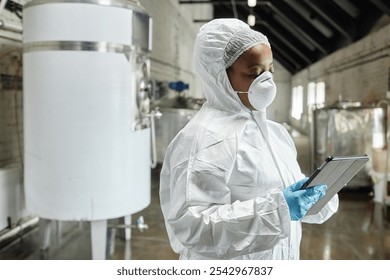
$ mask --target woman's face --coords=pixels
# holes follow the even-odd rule
[[[248,91],[251,84],[259,75],[266,71],[273,73],[273,57],[272,53],[271,48],[264,44],[260,44],[251,48],[242,54],[227,70],[227,74],[230,82],[232,86],[235,91],[246,92]],[[240,93],[238,95],[241,101],[245,106],[251,110],[254,110],[253,106],[249,102],[247,93]]]

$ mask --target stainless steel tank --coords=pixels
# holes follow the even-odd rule
[[[24,91],[25,179],[26,201],[29,212],[44,218],[58,220],[104,220],[128,215],[140,211],[150,204],[150,137],[149,100],[146,87],[150,63],[152,18],[136,1],[113,0],[109,1],[92,0],[86,1],[56,0],[52,1],[34,0],[25,4],[23,13],[24,35]]]
[[[180,130],[188,123],[197,112],[205,101],[204,99],[185,98],[181,96],[169,96],[168,98],[164,98],[155,103],[152,108],[158,107],[162,114],[161,118],[155,120],[156,141],[157,161],[158,163],[162,163],[164,159],[167,147]]]
[[[332,106],[313,110],[314,115],[313,130],[314,128],[313,151],[313,169],[319,166],[328,155],[338,156],[347,155],[358,155],[367,154],[371,157],[373,149],[378,148],[382,148],[385,142],[385,124],[383,108],[366,107],[362,106],[358,103],[344,103]],[[368,173],[368,164],[348,184],[349,187],[372,186],[371,178]]]
[[[169,144],[177,134],[190,120],[195,114],[198,110],[188,109],[164,108],[159,108],[162,114],[161,119],[155,120],[156,134],[157,162],[162,163],[164,159],[166,150]]]

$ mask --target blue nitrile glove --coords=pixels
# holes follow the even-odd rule
[[[292,221],[297,221],[303,218],[307,212],[321,197],[325,195],[327,187],[326,185],[318,185],[301,190],[302,185],[309,179],[305,178],[295,183],[288,187],[283,190],[283,194],[288,205],[290,213],[290,217]]]

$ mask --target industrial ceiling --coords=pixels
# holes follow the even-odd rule
[[[258,0],[255,7],[248,7],[248,0],[201,0],[197,1],[185,0],[179,0],[179,4],[212,4],[214,11],[214,18],[236,17],[246,22],[250,14],[255,16],[255,23],[252,28],[266,34],[272,46],[275,59],[281,63],[290,73],[294,74],[333,52],[350,44],[369,34],[381,19],[390,22],[390,0],[272,0],[268,1]],[[212,19],[199,19],[198,21],[207,21]]]

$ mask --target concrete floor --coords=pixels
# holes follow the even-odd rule
[[[389,217],[384,217],[385,209],[381,204],[373,202],[371,187],[342,191],[340,195],[340,209],[329,221],[321,225],[314,225],[304,224],[301,248],[301,259],[311,259],[320,260],[324,259],[343,260],[375,260],[390,259],[390,232]],[[152,170],[152,201],[149,207],[140,212],[133,215],[133,220],[142,215],[150,228],[142,232],[133,228],[131,241],[125,241],[124,229],[114,228],[123,223],[122,219],[110,220],[107,232],[107,259],[119,260],[126,259],[149,260],[164,260],[177,259],[178,255],[171,250],[167,237],[159,204],[158,191],[158,183],[159,169]],[[38,225],[28,233],[20,236],[12,242],[5,245],[0,246],[0,259],[9,259],[13,260],[24,259],[33,259],[78,260],[91,259],[90,232],[89,222],[52,222],[52,232],[49,250],[40,250],[40,229]],[[297,135],[293,138],[296,143],[298,152],[298,159],[305,174],[310,174],[310,163],[307,138]]]

